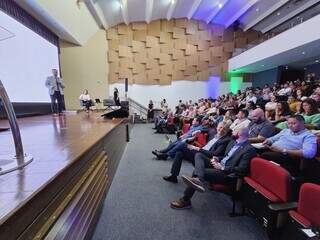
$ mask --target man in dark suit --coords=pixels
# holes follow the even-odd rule
[[[213,157],[212,159],[199,157],[195,162],[195,169],[192,177],[182,176],[182,178],[187,186],[186,190],[184,192],[184,196],[180,199],[171,203],[171,207],[175,209],[187,209],[191,208],[191,199],[195,192],[196,191],[201,192],[205,192],[205,181],[221,184],[235,184],[234,179],[229,176],[233,174],[238,175],[246,175],[249,171],[250,160],[256,155],[256,151],[250,144],[248,140],[249,132],[248,128],[242,128],[232,134],[236,140],[230,142],[227,147],[223,157]]]
[[[231,140],[230,131],[229,125],[224,122],[220,122],[217,127],[217,132],[208,142],[204,147],[200,148],[189,144],[185,147],[176,152],[173,163],[171,169],[171,175],[163,177],[163,179],[170,182],[176,183],[178,182],[177,177],[179,175],[183,159],[189,160],[193,165],[195,161],[195,156],[201,156],[206,157],[209,159],[215,156],[221,156],[223,155],[228,144]]]

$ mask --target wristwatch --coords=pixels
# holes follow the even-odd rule
[[[282,152],[282,154],[287,155],[288,154],[287,149],[283,149]]]

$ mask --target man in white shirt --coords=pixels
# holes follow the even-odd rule
[[[249,113],[248,110],[244,109],[240,109],[237,115],[237,119],[230,125],[230,129],[233,131],[237,130],[241,128],[246,128],[250,124],[250,120],[248,118]]]
[[[284,84],[284,87],[278,91],[278,95],[283,96],[290,95],[292,91],[292,89],[287,85],[289,84]]]
[[[253,102],[255,105],[257,101],[257,98],[254,94],[252,89],[251,89],[247,91],[246,102],[246,103],[251,102]]]

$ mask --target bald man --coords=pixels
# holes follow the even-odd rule
[[[196,153],[195,162],[195,169],[192,177],[183,175],[182,178],[187,187],[184,192],[184,196],[178,200],[171,202],[171,208],[176,209],[187,209],[191,208],[191,199],[195,192],[196,191],[201,192],[205,192],[205,181],[218,184],[227,184],[234,185],[236,179],[231,177],[230,174],[245,176],[249,171],[250,160],[257,154],[254,148],[248,141],[249,132],[248,128],[241,128],[233,132],[233,136],[235,140],[230,141],[223,156],[219,157],[215,156],[211,159],[207,158],[198,158]]]
[[[275,135],[275,128],[271,122],[266,119],[265,120],[265,115],[263,110],[259,108],[256,109],[252,111],[250,116],[251,122],[248,127],[249,131],[249,137],[248,139],[250,143],[262,143],[266,139],[274,135]]]

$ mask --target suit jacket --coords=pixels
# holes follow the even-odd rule
[[[228,134],[226,134],[214,143],[209,150],[201,149],[200,148],[200,152],[207,156],[207,157],[211,158],[214,156],[218,156],[216,157],[222,156],[224,155],[226,148],[230,141],[232,140],[230,135]]]
[[[251,159],[256,156],[256,151],[254,147],[247,141],[246,141],[237,149],[226,163],[224,171],[226,174],[235,173],[242,175],[246,175],[249,171],[250,163]],[[236,143],[236,141],[232,139],[228,145],[225,152],[224,156],[219,158],[220,161],[226,156],[231,149]]]
[[[49,94],[52,95],[54,94],[54,89],[56,85],[56,80],[54,76],[48,76],[45,85],[48,89],[49,90]],[[59,90],[62,95],[63,93],[63,88],[65,87],[63,83],[61,78],[57,77],[57,81],[59,86]]]

